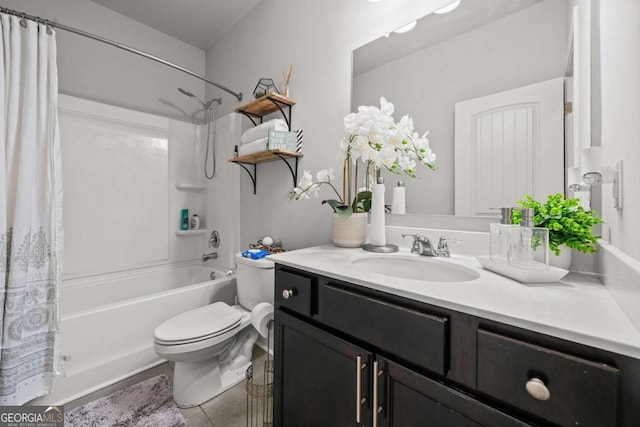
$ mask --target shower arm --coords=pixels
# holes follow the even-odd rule
[[[174,63],[129,46],[79,29],[54,22],[35,16],[7,8],[0,7],[0,12],[6,13],[20,18],[42,23],[51,28],[56,28],[98,41],[118,48],[123,50],[146,58],[170,67],[199,79],[229,93],[237,98],[239,102],[244,98],[241,92],[236,92],[228,88],[223,85],[211,80],[204,76]]]

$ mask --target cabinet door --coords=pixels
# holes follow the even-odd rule
[[[527,424],[473,399],[460,391],[450,388],[439,382],[421,375],[407,368],[377,356],[373,365],[374,384],[377,390],[373,397],[377,407],[373,411],[373,416],[377,416],[377,427],[430,427],[527,426]]]
[[[275,318],[276,331],[274,391],[274,417],[275,425],[281,427],[300,427],[357,426],[370,425],[371,415],[369,393],[372,355],[360,348],[305,323],[280,311],[276,311]]]

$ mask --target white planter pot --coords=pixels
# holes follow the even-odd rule
[[[564,243],[558,247],[561,251],[560,255],[556,256],[551,250],[549,256],[549,264],[552,266],[564,269],[569,270],[572,260],[572,249],[568,248]]]
[[[335,213],[333,213],[332,224],[332,239],[335,246],[351,248],[361,247],[366,242],[366,237],[367,213],[354,213],[348,218],[342,218]]]

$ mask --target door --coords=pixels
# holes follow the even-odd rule
[[[359,426],[370,425],[371,414],[369,394],[371,354],[362,349],[277,310],[275,316],[276,334],[274,392],[274,417],[275,425],[281,427],[298,427]]]
[[[564,193],[564,78],[559,78],[455,104],[455,215],[470,216],[496,216],[496,211],[491,208],[516,206],[515,202],[529,195],[544,203],[549,194]]]
[[[377,355],[373,366],[374,376],[373,385],[377,391],[372,396],[377,405],[373,415],[377,417],[376,423],[371,425],[382,427],[433,427],[528,426],[522,422],[477,401],[463,393],[434,380],[421,375],[407,368],[392,362]]]

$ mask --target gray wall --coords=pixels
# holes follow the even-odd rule
[[[102,43],[60,30],[57,33],[59,88],[62,93],[136,110],[170,117],[185,121],[192,121],[191,117],[197,110],[197,104],[176,91],[176,87],[184,87],[200,97],[204,96],[204,82],[162,65]],[[201,74],[205,72],[205,52],[151,28],[123,16],[88,0],[2,0],[2,6],[20,11],[84,30],[150,53],[181,65]]]
[[[244,92],[249,97],[259,77],[272,77],[280,84],[282,71],[293,64],[294,68],[289,95],[298,102],[293,111],[293,124],[295,129],[305,129],[304,156],[300,164],[300,170],[311,169],[314,173],[323,168],[332,167],[339,171],[341,166],[338,149],[343,130],[343,117],[350,112],[351,88],[351,54],[352,50],[445,4],[449,0],[398,0],[373,3],[363,0],[263,0],[219,42],[207,52],[207,76]],[[249,177],[242,170],[241,181],[241,245],[245,245],[261,236],[268,235],[282,239],[286,248],[292,249],[330,242],[331,209],[320,205],[320,200],[292,201],[286,197],[293,184],[287,167],[279,162],[258,165],[258,195],[253,195]],[[234,107],[232,96],[223,95],[223,107],[230,109]],[[329,198],[332,194],[324,188],[320,198]],[[249,120],[243,119],[246,127]]]
[[[640,133],[640,52],[640,3],[636,0],[600,0],[596,10],[600,13],[600,33],[599,42],[600,54],[599,68],[600,75],[601,119],[601,143],[604,152],[605,164],[611,164],[619,160],[624,159],[623,198],[623,211],[617,211],[612,206],[612,184],[602,184],[602,210],[605,223],[603,227],[603,237],[636,259],[640,261],[640,222],[637,217],[640,210],[640,144],[638,140]]]
[[[566,49],[568,33],[567,19],[567,5],[565,1],[548,0],[429,48],[384,65],[354,78],[354,105],[378,105],[380,96],[384,96],[395,105],[397,119],[406,113],[413,117],[416,130],[421,134],[428,130],[431,147],[437,155],[438,170],[434,172],[423,167],[418,172],[419,180],[393,175],[387,181],[393,186],[399,178],[406,182],[407,213],[454,214],[454,104],[463,101],[563,76],[566,62]]]

